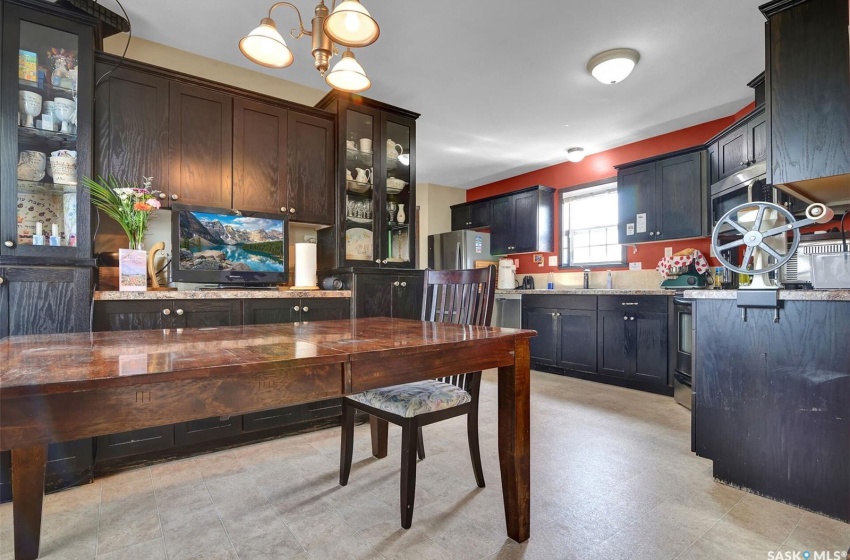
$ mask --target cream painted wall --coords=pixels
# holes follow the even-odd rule
[[[219,61],[133,36],[127,52],[127,58],[196,76],[302,104],[312,106],[324,96],[326,91],[305,86],[266,74]],[[104,40],[104,51],[120,56],[126,46],[127,34],[118,34]]]
[[[427,259],[428,235],[446,232],[451,230],[451,221],[450,206],[461,203],[466,202],[466,190],[429,183],[418,183],[416,195],[419,208],[419,225],[420,233],[417,262],[417,268],[427,268]]]

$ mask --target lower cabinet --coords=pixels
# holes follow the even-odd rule
[[[604,380],[637,388],[670,393],[668,381],[668,320],[666,296],[644,296],[546,295],[531,294],[523,296],[523,314],[522,327],[536,330],[539,334],[530,340],[531,366],[551,371],[567,373],[593,379]]]
[[[187,328],[211,328],[224,326],[255,325],[349,318],[351,301],[347,298],[319,298],[202,299],[198,300],[120,301],[96,301],[94,308],[94,331]],[[215,417],[97,437],[95,455],[96,461],[112,461],[173,448],[214,442],[221,439],[237,437],[246,433],[339,416],[341,409],[340,398],[271,410],[224,417]]]
[[[352,290],[352,316],[357,318],[374,317],[386,317],[412,319],[420,319],[422,307],[424,270],[362,269],[343,269],[335,271],[337,276],[341,277],[346,288]]]

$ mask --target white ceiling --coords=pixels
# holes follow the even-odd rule
[[[374,84],[364,95],[423,114],[417,124],[417,181],[469,188],[563,161],[566,147],[581,146],[591,153],[732,114],[752,100],[752,91],[745,84],[764,69],[764,20],[756,7],[765,0],[528,0],[524,2],[455,0],[360,0],[382,27],[378,42],[355,53]],[[323,90],[329,89],[312,65],[309,38],[289,39],[287,31],[297,24],[294,12],[282,6],[272,14],[295,56],[295,63],[285,70],[269,70],[252,64],[240,54],[236,43],[264,18],[273,0],[124,0],[136,36]],[[618,46],[638,49],[642,58],[632,75],[619,85],[602,85],[585,71],[587,60],[597,52]],[[293,0],[308,19],[317,0]],[[113,0],[103,0],[103,4],[121,14]]]

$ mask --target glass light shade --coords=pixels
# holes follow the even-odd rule
[[[249,60],[263,66],[273,68],[283,68],[289,66],[294,60],[293,54],[288,48],[284,40],[277,30],[274,21],[269,18],[264,18],[260,25],[239,41],[239,49]]]
[[[362,67],[355,59],[352,50],[346,50],[342,55],[341,59],[325,77],[326,83],[336,89],[355,93],[367,90],[371,85],[370,81]]]
[[[600,53],[591,58],[587,66],[588,71],[598,80],[602,83],[607,84],[612,84],[620,82],[630,75],[639,59],[639,53],[632,49],[627,49],[614,49]]]
[[[567,157],[568,161],[572,162],[577,163],[583,160],[585,156],[584,149],[580,147],[573,147],[567,149]]]
[[[344,46],[357,48],[367,46],[375,42],[380,34],[379,26],[366,9],[360,4],[359,0],[343,0],[326,19],[323,26],[326,34],[335,42]]]

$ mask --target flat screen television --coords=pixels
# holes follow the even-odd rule
[[[172,279],[179,282],[202,283],[214,283],[222,286],[235,285],[267,285],[288,282],[288,224],[284,215],[185,205],[172,204]]]

